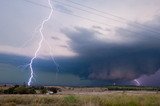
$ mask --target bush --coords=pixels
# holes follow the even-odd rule
[[[3,94],[4,92],[4,90],[2,89],[0,89],[0,94]]]
[[[28,90],[28,94],[36,94],[36,92],[34,88],[29,88]]]
[[[5,89],[3,93],[6,94],[35,94],[36,93],[35,89],[30,87],[31,88],[27,87],[21,86],[15,86],[17,87],[12,87],[6,90]]]
[[[43,88],[45,89],[41,89],[40,92],[42,94],[46,94],[47,93],[47,89]]]
[[[15,87],[12,87],[6,90],[4,90],[4,94],[14,94],[14,91]]]
[[[28,89],[24,87],[18,87],[14,89],[14,93],[17,94],[28,94]]]
[[[14,89],[14,94],[35,94],[36,92],[33,88],[29,88],[22,86],[20,87],[18,87]]]

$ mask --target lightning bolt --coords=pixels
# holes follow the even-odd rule
[[[32,82],[32,80],[34,77],[33,64],[34,60],[36,59],[39,52],[41,48],[42,44],[44,40],[44,37],[43,32],[44,26],[46,23],[47,22],[50,20],[53,13],[53,8],[51,4],[51,0],[48,0],[48,3],[50,8],[50,12],[48,16],[48,17],[45,18],[42,22],[40,26],[39,30],[41,37],[41,38],[38,44],[38,48],[36,50],[34,54],[34,55],[33,59],[32,57],[29,64],[30,72],[30,76],[28,82],[28,86],[30,86]]]
[[[137,83],[138,87],[139,86],[141,85],[139,81],[136,79],[133,80]]]

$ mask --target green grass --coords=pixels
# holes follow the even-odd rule
[[[15,106],[19,105],[22,106],[26,105],[27,106],[160,106],[160,94],[141,94],[123,93],[114,93],[114,94],[88,95],[0,95],[0,106]]]
[[[122,90],[130,91],[129,90],[139,91],[143,90],[148,91],[160,91],[160,88],[158,87],[142,86],[107,86],[105,87],[109,89],[107,90],[119,90],[117,91]]]

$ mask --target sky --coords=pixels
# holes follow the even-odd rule
[[[45,40],[43,41],[37,58],[33,61],[34,77],[31,85],[61,85],[84,86],[102,86],[115,84],[119,85],[138,85],[134,80],[139,81],[142,86],[160,86],[159,76],[160,78],[160,42],[159,44],[160,36],[160,0],[79,0],[52,0],[51,3],[53,7],[53,13],[51,19],[44,25],[43,32]],[[50,11],[48,0],[2,0],[0,4],[0,72],[0,84],[8,83],[9,84],[21,84],[28,81],[30,73],[30,69],[27,65],[37,49],[40,38],[39,28],[43,20],[49,15]],[[59,72],[51,57],[54,57],[59,69]],[[50,46],[52,50],[50,51]]]

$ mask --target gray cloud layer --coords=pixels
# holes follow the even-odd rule
[[[93,81],[101,81],[103,84],[107,82],[111,83],[116,82],[130,81],[143,75],[147,75],[155,73],[159,69],[160,65],[160,49],[159,42],[160,38],[158,33],[153,33],[153,32],[147,30],[143,30],[140,28],[134,28],[128,27],[127,30],[131,30],[137,33],[132,33],[124,31],[126,29],[118,28],[116,32],[115,36],[120,37],[126,42],[122,43],[118,43],[100,39],[97,37],[101,33],[92,29],[88,29],[79,27],[75,27],[75,30],[68,30],[64,29],[60,31],[67,36],[70,40],[69,45],[72,51],[79,55],[72,57],[55,57],[60,66],[61,73],[74,74],[72,75],[78,76],[82,79],[88,79]],[[21,63],[28,64],[30,57],[24,57],[11,55],[7,55],[1,54],[0,57],[1,58],[0,63],[11,64],[17,66],[23,64]],[[51,72],[56,72],[56,68],[52,61],[50,60],[37,59],[34,63],[34,68],[36,72],[40,71]],[[144,24],[156,29],[157,32],[160,28],[158,24],[160,18],[157,18],[152,21]]]
[[[157,33],[160,27],[156,24],[159,22],[159,18],[157,18],[150,22],[144,24],[146,27],[147,25],[158,30],[153,31],[147,30],[137,27],[135,28],[129,27],[125,29],[118,28],[116,32],[115,36],[119,36],[127,42],[119,44],[115,43],[110,43],[109,41],[105,40],[101,40],[96,37],[99,33],[91,29],[87,29],[78,27],[75,28],[75,31],[71,31],[63,30],[62,31],[69,39],[70,37],[70,42],[69,44],[72,50],[78,54],[77,60],[77,64],[73,62],[74,66],[78,67],[77,69],[72,71],[76,71],[76,74],[82,75],[86,77],[86,78],[100,80],[132,80],[144,74],[152,74],[158,70],[160,66],[160,49],[159,42],[160,38],[158,33]],[[134,32],[127,32],[128,30],[132,31]],[[129,23],[132,24],[136,24],[134,23]]]

